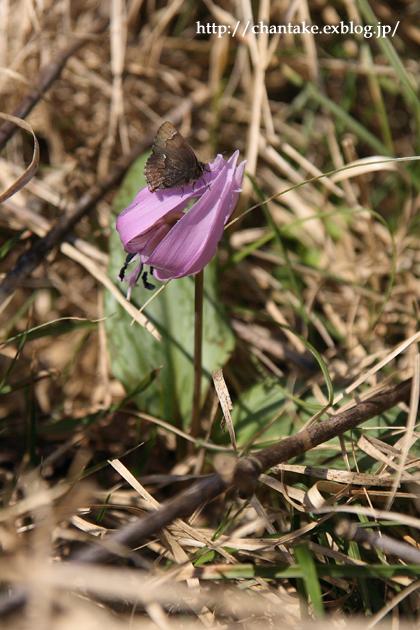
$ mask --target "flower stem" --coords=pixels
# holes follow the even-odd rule
[[[203,323],[203,298],[204,270],[195,275],[195,292],[194,315],[194,374],[193,397],[191,425],[191,436],[196,438],[199,434],[200,428],[200,413],[201,391],[202,361],[202,345]]]

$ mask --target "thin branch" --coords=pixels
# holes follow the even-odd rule
[[[274,445],[264,449],[254,455],[239,460],[234,476],[234,484],[241,496],[248,497],[254,493],[259,475],[263,472],[278,464],[282,463],[336,437],[391,408],[401,401],[408,402],[413,379],[409,379],[396,386],[388,389],[375,396],[325,420],[320,423],[289,437]]]
[[[387,536],[369,532],[346,520],[342,520],[336,528],[337,535],[360,543],[366,543],[375,548],[378,548],[386,554],[400,559],[410,564],[420,564],[420,550],[410,544],[392,538]]]
[[[106,562],[115,554],[125,554],[140,544],[142,540],[153,535],[162,528],[168,526],[176,519],[190,515],[203,504],[213,499],[233,486],[243,496],[251,496],[256,487],[259,475],[271,467],[286,461],[313,448],[318,445],[336,437],[402,402],[408,402],[410,394],[412,379],[408,380],[375,396],[306,430],[286,438],[276,445],[266,448],[255,454],[239,460],[233,474],[224,476],[216,472],[178,495],[155,512],[123,528],[108,539],[106,547],[101,547],[79,552],[75,559],[81,562]]]
[[[103,196],[108,191],[121,180],[128,168],[140,154],[150,147],[154,138],[155,130],[135,145],[129,154],[120,158],[115,164],[109,173],[84,194],[69,210],[61,215],[57,222],[47,234],[36,242],[30,249],[22,254],[8,273],[0,287],[0,306],[11,295],[24,279],[28,277],[45,258],[46,254],[65,239],[68,233],[81,218],[88,213]],[[167,119],[176,124],[180,123],[186,111],[190,110],[208,98],[208,89],[199,89],[167,113]]]
[[[82,563],[103,563],[109,561],[115,555],[127,555],[146,538],[156,535],[156,532],[169,525],[175,520],[190,515],[199,507],[234,486],[241,491],[249,491],[255,487],[261,471],[283,462],[341,434],[393,407],[400,402],[408,402],[413,379],[409,379],[364,402],[360,403],[353,408],[336,415],[302,432],[284,439],[280,443],[262,450],[258,453],[240,460],[233,474],[223,476],[216,472],[180,494],[153,513],[123,528],[103,542],[103,546],[79,551],[73,560]],[[6,616],[10,611],[20,609],[27,602],[28,594],[27,590],[16,590],[0,598],[0,617]],[[244,475],[249,475],[252,483],[243,483]]]
[[[36,85],[22,100],[18,107],[13,111],[13,116],[24,120],[44,94],[59,77],[68,59],[86,44],[92,40],[92,36],[99,34],[105,31],[109,24],[109,20],[105,18],[101,18],[94,24],[89,32],[79,34],[67,47],[62,49],[57,52],[51,62],[41,69]],[[6,122],[0,128],[0,153],[17,129],[15,124],[11,122]]]

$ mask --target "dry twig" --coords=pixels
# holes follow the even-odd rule
[[[50,250],[64,240],[69,232],[81,218],[87,214],[103,196],[110,189],[120,181],[133,161],[151,145],[154,137],[154,131],[136,144],[128,155],[120,157],[109,173],[92,187],[66,212],[61,215],[57,222],[47,234],[33,245],[30,249],[22,254],[8,273],[0,288],[0,305],[8,298],[25,278],[29,276]],[[199,103],[203,102],[207,97],[207,89],[199,89],[168,113],[167,118],[175,124],[179,124],[186,110],[191,109]]]
[[[255,489],[260,475],[263,471],[305,452],[351,429],[402,402],[408,402],[413,379],[409,379],[341,413],[337,414],[318,424],[285,439],[280,442],[257,453],[239,460],[232,473],[225,476],[215,473],[199,482],[164,505],[157,511],[123,528],[108,540],[106,546],[80,552],[77,557],[78,562],[106,562],[115,554],[121,554],[139,545],[141,541],[177,519],[190,515],[201,505],[213,499],[233,486],[242,496],[251,496]]]
[[[103,18],[94,23],[89,32],[78,35],[67,47],[58,51],[53,60],[42,69],[34,88],[25,96],[13,113],[16,118],[25,119],[42,97],[44,94],[59,77],[68,59],[72,56],[86,44],[91,41],[92,36],[104,32],[108,25],[108,19]],[[9,121],[0,126],[0,153],[8,141],[16,131],[16,125]]]

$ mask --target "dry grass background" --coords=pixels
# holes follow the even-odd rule
[[[61,561],[94,537],[100,539],[151,508],[135,478],[141,445],[158,429],[141,481],[160,502],[176,493],[181,475],[195,476],[210,469],[213,458],[175,450],[174,432],[156,419],[141,423],[133,405],[117,411],[110,406],[125,396],[122,386],[113,376],[107,353],[102,304],[104,291],[116,291],[107,275],[108,240],[113,223],[110,207],[117,188],[112,186],[76,225],[70,240],[56,244],[2,306],[0,364],[2,369],[0,473],[3,487],[0,526],[2,591],[26,588],[27,604],[6,616],[4,628],[63,629],[72,628],[306,628],[321,623],[320,598],[333,627],[380,627],[384,616],[394,628],[415,626],[420,603],[415,574],[353,577],[328,576],[308,584],[301,576],[264,578],[246,573],[251,566],[296,566],[294,543],[303,541],[317,562],[327,565],[405,564],[397,552],[374,551],[354,542],[341,545],[322,510],[335,503],[363,523],[374,507],[379,528],[417,553],[420,543],[418,510],[417,389],[392,428],[393,445],[366,437],[358,442],[349,435],[338,445],[349,471],[323,463],[321,445],[317,470],[283,465],[250,504],[243,504],[229,493],[185,523],[178,523],[143,546],[131,559],[103,567],[77,566]],[[39,174],[20,192],[0,206],[0,271],[4,276],[25,250],[113,169],[116,162],[153,133],[172,111],[177,126],[203,159],[238,148],[258,189],[246,178],[237,215],[260,201],[317,175],[370,156],[412,156],[420,153],[418,105],[404,90],[405,76],[418,94],[420,26],[418,2],[371,2],[371,6],[383,24],[400,24],[394,42],[401,69],[376,40],[355,36],[320,35],[242,36],[242,28],[251,15],[256,23],[361,23],[364,3],[273,0],[211,3],[182,1],[38,2],[3,1],[0,6],[0,110],[12,114],[60,49],[88,33],[88,41],[68,59],[61,73],[27,117],[41,144]],[[288,392],[326,405],[325,377],[308,352],[307,339],[322,353],[337,394],[334,410],[413,374],[418,383],[418,311],[420,256],[417,219],[419,192],[416,165],[394,163],[341,173],[303,186],[269,202],[270,222],[260,207],[243,217],[229,230],[229,247],[221,247],[221,294],[239,341],[225,374],[233,401],[260,379],[281,379]],[[17,132],[1,155],[0,181],[3,190],[22,172],[32,153],[31,140]],[[196,21],[234,27],[240,21],[237,37],[196,34]],[[363,453],[378,463],[375,483],[356,470]],[[284,249],[272,244],[273,224],[283,229]],[[63,420],[70,421],[65,432],[38,429]],[[199,549],[209,549],[207,561],[195,567]],[[87,429],[82,421],[97,412],[101,419]],[[297,430],[303,425],[298,410],[291,412]],[[388,486],[379,487],[379,477],[389,473]],[[387,528],[387,509],[396,510]],[[216,533],[222,518],[227,530]],[[233,570],[222,577],[222,565]]]

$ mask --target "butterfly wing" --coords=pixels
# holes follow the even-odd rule
[[[150,191],[168,188],[172,188],[184,186],[200,177],[204,170],[204,164],[198,162],[196,155],[192,149],[179,132],[170,122],[166,121],[158,130],[152,149],[152,154],[147,161],[145,167],[145,175]]]

